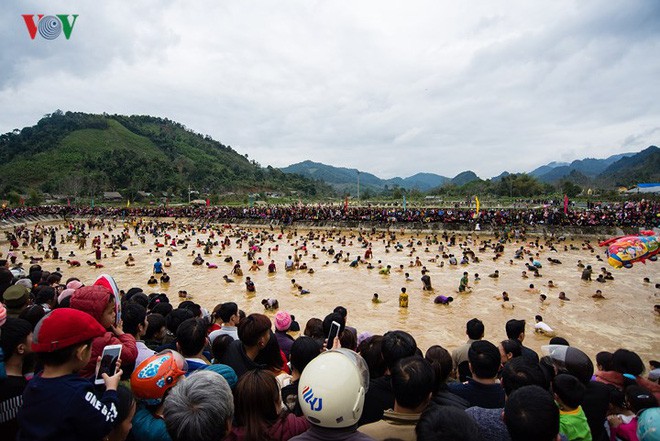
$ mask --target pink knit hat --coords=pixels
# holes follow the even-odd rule
[[[281,311],[276,314],[275,319],[275,326],[278,331],[284,331],[288,330],[291,324],[291,317],[289,313],[285,311]]]

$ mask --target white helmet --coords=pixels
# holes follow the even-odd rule
[[[369,383],[369,370],[363,358],[354,352],[344,348],[323,352],[311,361],[305,368],[300,378],[298,389],[298,398],[304,414],[309,422],[318,426],[329,428],[342,428],[349,427],[357,423],[361,416],[364,402]]]

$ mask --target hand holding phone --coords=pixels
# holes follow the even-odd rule
[[[338,336],[339,331],[341,327],[340,323],[336,322],[337,321],[332,321],[329,333],[327,339],[326,348],[327,350],[331,350],[334,346],[335,340]]]
[[[108,377],[114,377],[120,368],[119,358],[121,353],[122,345],[109,345],[104,348],[101,356],[97,363],[97,370],[94,383],[98,385],[105,383],[104,374]]]

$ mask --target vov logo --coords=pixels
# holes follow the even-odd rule
[[[66,14],[46,15],[40,14],[36,15],[32,14],[22,14],[24,20],[31,39],[34,40],[38,32],[41,37],[48,40],[53,40],[57,38],[63,33],[66,39],[69,39],[78,16],[77,14],[70,15]],[[72,17],[71,21],[68,17]]]
[[[309,404],[312,411],[318,411],[322,410],[322,398],[314,397],[313,391],[308,385],[303,389],[302,393],[304,401]]]

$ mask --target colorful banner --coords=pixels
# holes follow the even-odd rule
[[[564,198],[564,214],[567,214],[568,212],[568,206],[569,200],[567,195],[565,195]]]

